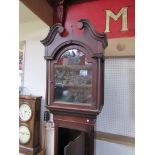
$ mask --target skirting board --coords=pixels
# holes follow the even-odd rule
[[[135,144],[135,138],[134,137],[130,137],[121,135],[118,135],[110,133],[106,133],[98,131],[96,131],[96,133],[95,137],[97,140],[101,140],[110,142],[115,143],[126,145],[134,146]]]

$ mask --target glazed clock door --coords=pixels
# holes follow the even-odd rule
[[[68,106],[82,106],[85,108],[90,108],[94,106],[95,104],[95,95],[94,95],[92,90],[95,89],[96,78],[92,76],[96,74],[96,64],[94,60],[88,55],[87,51],[77,46],[69,46],[60,52],[58,56],[56,62],[52,63],[53,71],[53,76],[54,74],[52,81],[54,81],[52,86],[53,88],[52,96],[53,100],[53,104],[64,104]]]

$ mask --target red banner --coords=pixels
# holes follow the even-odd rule
[[[74,4],[68,7],[66,15],[65,23],[65,27],[67,28],[74,24],[80,19],[82,18],[89,19],[93,25],[94,25],[96,30],[99,32],[104,32],[107,34],[108,38],[112,38],[129,37],[133,37],[135,34],[135,1],[133,0],[90,0],[92,1],[82,3]]]

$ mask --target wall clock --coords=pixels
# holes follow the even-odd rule
[[[20,153],[32,155],[36,155],[41,150],[40,139],[40,115],[41,101],[41,97],[31,96],[20,96],[19,99],[19,149]]]

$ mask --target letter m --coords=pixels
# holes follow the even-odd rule
[[[106,10],[106,27],[105,32],[110,32],[110,16],[113,20],[117,21],[122,15],[122,24],[121,31],[128,31],[127,15],[127,11],[128,7],[125,7],[121,9],[118,13],[119,14],[115,14],[110,10]]]

